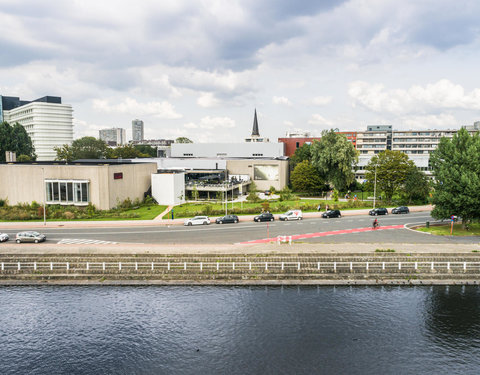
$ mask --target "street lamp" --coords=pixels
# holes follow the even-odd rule
[[[373,208],[375,208],[376,202],[376,184],[377,180],[376,182],[377,172],[377,166],[375,163],[375,170],[374,187],[374,201]]]

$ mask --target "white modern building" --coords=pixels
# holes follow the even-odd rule
[[[56,157],[55,147],[60,147],[66,144],[71,144],[73,140],[73,112],[71,104],[61,104],[61,98],[48,96],[31,101],[22,101],[17,97],[8,97],[0,96],[0,100],[1,104],[0,109],[1,116],[0,120],[8,122],[12,125],[18,123],[23,126],[30,137],[36,153],[38,161],[53,161]]]
[[[144,124],[142,120],[136,119],[132,121],[132,140],[135,141],[143,141],[144,139]]]
[[[269,143],[254,142],[250,143],[244,142],[246,143],[175,143],[171,145],[171,157],[192,158],[275,158],[284,157],[284,143]]]
[[[109,128],[107,129],[103,129],[99,130],[99,139],[105,141],[108,145],[113,146],[120,146],[126,144],[126,130],[122,128]]]

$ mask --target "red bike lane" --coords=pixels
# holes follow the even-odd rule
[[[283,235],[275,237],[248,241],[244,242],[240,242],[239,244],[260,244],[265,243],[276,242],[279,240],[285,241],[286,240],[290,240],[290,236],[292,241],[297,240],[315,238],[327,236],[336,235],[355,233],[359,233],[373,231],[377,231],[395,229],[400,229],[404,228],[404,225],[399,225],[381,226],[374,229],[372,227],[360,228],[337,230],[332,231],[303,234],[285,236]]]

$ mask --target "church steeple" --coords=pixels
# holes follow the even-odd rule
[[[254,116],[253,127],[251,136],[253,137],[257,136],[257,137],[261,135],[259,133],[257,117],[256,108],[255,109]]]

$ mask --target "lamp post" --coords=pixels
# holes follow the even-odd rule
[[[44,226],[46,226],[46,189],[45,178],[44,167],[42,167],[42,180],[43,188],[42,187],[43,194],[43,214]]]
[[[375,208],[376,202],[376,182],[377,170],[377,166],[375,163],[375,170],[374,187],[374,201],[373,208]]]

